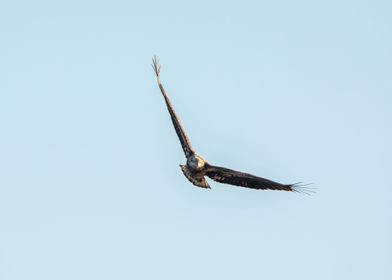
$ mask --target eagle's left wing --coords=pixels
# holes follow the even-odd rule
[[[221,183],[229,184],[248,188],[265,190],[266,189],[272,190],[293,191],[299,191],[300,186],[297,184],[282,184],[263,178],[255,176],[250,174],[237,171],[221,167],[211,165],[206,163],[205,175],[214,180]]]

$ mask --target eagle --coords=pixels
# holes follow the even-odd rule
[[[186,165],[179,165],[186,178],[195,186],[206,189],[211,189],[205,177],[208,177],[216,182],[254,189],[261,190],[275,190],[308,193],[310,190],[300,183],[288,184],[283,184],[279,183],[247,173],[241,172],[226,168],[213,165],[209,163],[201,156],[196,153],[192,147],[188,137],[179,119],[161,82],[160,78],[161,66],[158,59],[155,55],[152,60],[152,67],[156,76],[158,86],[163,96],[175,130],[180,142],[186,158]]]

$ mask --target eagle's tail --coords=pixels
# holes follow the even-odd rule
[[[190,182],[196,186],[207,189],[210,189],[210,187],[203,175],[195,173],[190,172],[190,171],[186,165],[180,165],[182,171],[185,176]]]

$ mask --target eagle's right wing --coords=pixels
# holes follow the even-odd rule
[[[163,96],[173,124],[178,137],[181,143],[184,153],[187,158],[194,153],[189,140],[186,134],[184,129],[181,124],[176,114],[166,93],[160,81],[160,72],[161,66],[157,57],[155,55],[152,61],[153,62],[152,66],[154,70],[157,77],[157,79],[158,85]]]

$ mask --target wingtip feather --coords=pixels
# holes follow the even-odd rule
[[[312,183],[309,183],[305,184],[301,182],[297,182],[299,183],[296,183],[289,185],[291,189],[291,191],[303,194],[310,195],[317,193],[315,192],[316,188],[310,187],[307,186],[312,185]]]

